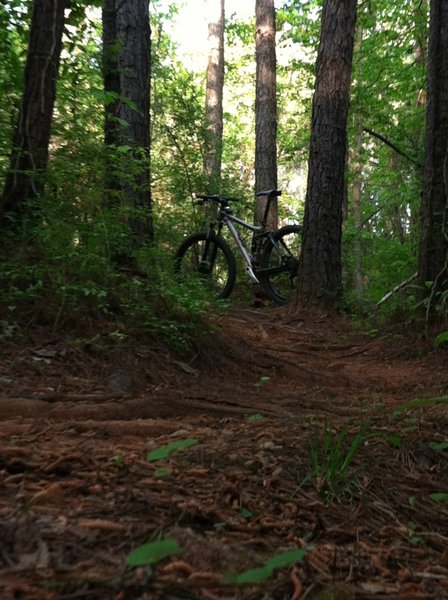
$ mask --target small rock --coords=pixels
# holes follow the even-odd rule
[[[127,371],[121,368],[119,368],[111,374],[106,383],[106,388],[108,392],[116,394],[131,395],[133,386],[131,377]]]
[[[265,441],[260,444],[260,447],[265,450],[271,450],[282,449],[282,445],[278,445],[271,441]]]
[[[174,360],[173,362],[181,368],[186,373],[197,377],[199,374],[199,370],[195,369],[186,363],[181,361]]]
[[[189,434],[189,431],[185,429],[180,429],[175,431],[170,434],[169,435],[170,438],[177,437],[183,437]]]

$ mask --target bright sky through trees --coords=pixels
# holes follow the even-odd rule
[[[170,25],[166,24],[168,32],[179,47],[179,53],[185,65],[195,71],[205,71],[207,60],[207,42],[210,7],[216,4],[217,0],[186,0],[177,4],[178,11]],[[255,19],[255,0],[225,0],[225,10],[226,20],[235,19],[246,22]],[[277,48],[277,60],[279,64],[289,64],[291,57],[290,51],[286,48],[289,44]],[[295,47],[294,52],[297,59],[300,52],[300,58],[305,61],[309,60],[309,56],[305,55],[301,49]],[[173,0],[162,0],[161,9],[166,11],[173,4]],[[283,0],[274,0],[278,9],[283,4]],[[316,60],[314,55],[310,61]]]
[[[190,0],[179,4],[178,14],[175,18],[172,29],[173,38],[179,45],[181,51],[190,55],[193,65],[196,69],[205,69],[206,61],[208,26],[208,19],[209,7],[218,0]],[[233,16],[239,20],[246,21],[255,17],[255,0],[225,0],[225,9],[226,19],[230,19]],[[172,0],[166,0],[166,6],[172,5]],[[282,4],[279,0],[278,5]]]
[[[179,45],[181,51],[191,56],[192,62],[205,63],[195,65],[196,68],[205,68],[207,42],[208,28],[208,17],[209,9],[212,3],[216,3],[217,0],[191,0],[180,5],[178,14],[175,18],[172,30],[173,38]],[[226,0],[225,5],[226,17],[227,19],[234,15],[239,19],[243,20],[251,18],[255,13],[255,3],[251,0]],[[171,0],[167,0],[167,4],[171,4]]]

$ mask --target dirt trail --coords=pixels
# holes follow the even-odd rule
[[[5,343],[0,351],[0,597],[35,599],[96,598],[207,599],[448,598],[448,352],[425,350],[421,341],[394,332],[374,337],[354,333],[342,319],[291,320],[283,310],[234,309],[217,321],[219,330],[190,357],[181,359],[160,348],[131,345],[78,347],[37,335],[32,344]],[[304,561],[273,571],[265,582],[242,586],[224,584],[223,575],[263,565],[267,560],[293,548],[306,548]],[[130,568],[124,560],[134,547],[164,536],[177,539],[183,555],[165,559],[156,567]],[[194,446],[156,461],[148,460],[148,452],[184,438],[198,440]]]

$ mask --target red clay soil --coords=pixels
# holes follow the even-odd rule
[[[323,315],[320,319],[291,319],[284,311],[232,309],[217,322],[218,330],[190,356],[178,358],[164,348],[107,337],[84,345],[36,334],[32,340],[3,342],[0,352],[0,597],[5,600],[134,599],[256,600],[435,599],[448,597],[448,351],[435,350],[411,334],[392,332],[370,336],[354,332],[346,322]],[[165,538],[176,540],[182,552],[151,565],[131,566],[126,559],[136,547]],[[186,439],[191,446],[154,461],[149,452]],[[266,579],[253,583],[232,584],[232,575],[263,566],[252,574]],[[291,563],[286,552],[304,548],[304,558]]]

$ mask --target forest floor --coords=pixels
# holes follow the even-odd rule
[[[88,344],[77,344],[37,330],[27,340],[3,340],[0,350],[0,595],[4,600],[127,599],[263,600],[428,599],[448,598],[448,351],[437,350],[406,329],[362,333],[343,320],[326,314],[318,318],[291,318],[284,309],[231,309],[217,320],[217,330],[192,357],[179,359],[164,348],[119,338],[97,336]],[[131,566],[134,548],[165,538],[175,540],[181,549],[153,564]]]

